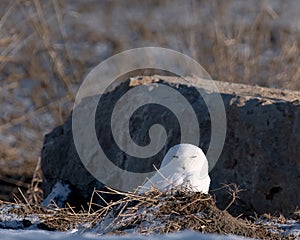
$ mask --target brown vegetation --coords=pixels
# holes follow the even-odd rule
[[[26,224],[22,221],[25,229],[33,224],[28,219],[29,216],[36,216],[40,219],[36,227],[41,229],[63,231],[78,228],[82,231],[93,228],[93,231],[103,234],[120,234],[137,233],[145,235],[154,234],[170,233],[188,229],[205,233],[232,234],[261,239],[295,239],[291,236],[283,236],[279,235],[280,230],[273,226],[267,226],[239,218],[232,217],[227,211],[223,211],[217,208],[213,199],[210,195],[192,192],[187,188],[177,188],[166,192],[161,192],[156,189],[152,189],[143,195],[139,195],[132,193],[122,193],[111,189],[105,193],[114,194],[121,194],[125,197],[116,202],[111,202],[102,207],[91,202],[87,210],[76,212],[69,206],[63,209],[52,206],[44,208],[37,204],[30,204],[27,199],[25,205],[19,202],[13,207],[8,208],[14,204],[3,202],[0,207],[4,210],[5,203],[9,210],[3,211],[7,214],[16,214],[27,220]],[[97,196],[101,197],[99,191],[95,191],[92,198]]]
[[[289,24],[282,24],[281,16],[291,8],[282,2],[276,10],[270,5],[265,5],[258,1],[240,10],[246,14],[238,14],[233,18],[229,7],[236,1],[225,1],[220,4],[218,1],[190,1],[183,3],[168,1],[131,1],[130,4],[116,1],[80,3],[32,0],[1,1],[0,22],[1,33],[0,38],[0,71],[0,100],[2,109],[0,120],[0,182],[2,191],[0,197],[5,200],[13,200],[13,194],[18,194],[17,187],[25,189],[30,180],[41,149],[44,134],[63,122],[71,110],[75,93],[87,72],[102,60],[123,50],[147,45],[166,47],[178,50],[191,56],[201,63],[214,79],[282,88],[300,90],[299,55],[300,36],[297,32],[289,28]],[[115,29],[121,22],[125,31]],[[90,17],[98,16],[99,20]]]

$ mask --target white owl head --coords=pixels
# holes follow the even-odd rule
[[[171,164],[176,168],[183,168],[187,170],[188,171],[201,171],[199,175],[207,176],[208,174],[208,162],[206,157],[202,150],[198,147],[194,145],[190,144],[179,144],[170,148],[164,158],[160,167],[160,169],[161,169],[168,166],[167,165]]]

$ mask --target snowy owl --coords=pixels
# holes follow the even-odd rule
[[[150,189],[152,186],[157,188],[161,191],[165,191],[170,189],[174,187],[182,185],[186,183],[189,184],[193,191],[197,192],[208,193],[210,182],[210,178],[208,174],[208,163],[207,159],[202,150],[198,147],[194,145],[190,144],[178,144],[169,149],[163,160],[159,170],[158,170],[156,174],[152,177],[139,189],[138,193],[143,193]]]

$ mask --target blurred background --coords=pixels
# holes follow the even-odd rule
[[[25,193],[34,173],[35,182],[31,186],[30,191],[35,191],[39,194],[40,173],[38,167],[38,162],[44,135],[63,122],[70,113],[75,95],[81,83],[90,70],[107,58],[122,51],[137,47],[152,46],[171,48],[188,55],[198,61],[215,80],[294,90],[300,90],[300,3],[296,0],[226,0],[222,1],[214,0],[132,0],[128,1],[104,0],[66,1],[50,0],[0,0],[0,179],[0,200],[8,201],[19,195],[19,189]]]

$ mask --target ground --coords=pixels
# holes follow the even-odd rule
[[[83,233],[90,233],[99,239],[106,236],[111,235],[118,236],[123,235],[132,236],[136,235],[141,236],[166,236],[172,233],[188,231],[194,231],[196,235],[199,233],[206,234],[233,235],[258,239],[274,240],[279,239],[285,240],[294,239],[300,236],[300,228],[297,219],[299,219],[299,213],[295,213],[294,220],[288,220],[281,216],[276,218],[267,215],[259,218],[248,219],[236,218],[232,217],[226,210],[221,210],[216,207],[214,199],[208,194],[196,193],[190,190],[191,188],[181,186],[170,190],[166,192],[162,192],[155,188],[151,189],[144,194],[124,193],[110,189],[105,192],[116,195],[122,194],[123,198],[115,202],[111,202],[101,206],[93,202],[99,195],[103,191],[95,191],[92,200],[87,209],[83,209],[76,212],[69,206],[65,208],[58,208],[54,205],[50,205],[46,208],[39,205],[26,203],[25,204],[19,203],[14,204],[3,202],[0,206],[0,229],[28,230],[59,231],[66,233],[65,236],[80,233],[81,237]]]
[[[103,60],[119,52],[136,47],[151,46],[167,47],[189,55],[199,62],[213,78],[218,80],[294,90],[300,90],[299,54],[300,36],[300,19],[299,14],[300,6],[297,0],[285,1],[276,0],[262,1],[257,0],[248,2],[239,0],[217,1],[164,1],[160,0],[146,1],[66,1],[60,2],[56,0],[51,1],[5,0],[0,2],[0,106],[0,200],[13,200],[15,195],[20,198],[19,189],[25,193],[38,162],[44,135],[63,122],[70,113],[77,90],[87,73]]]

